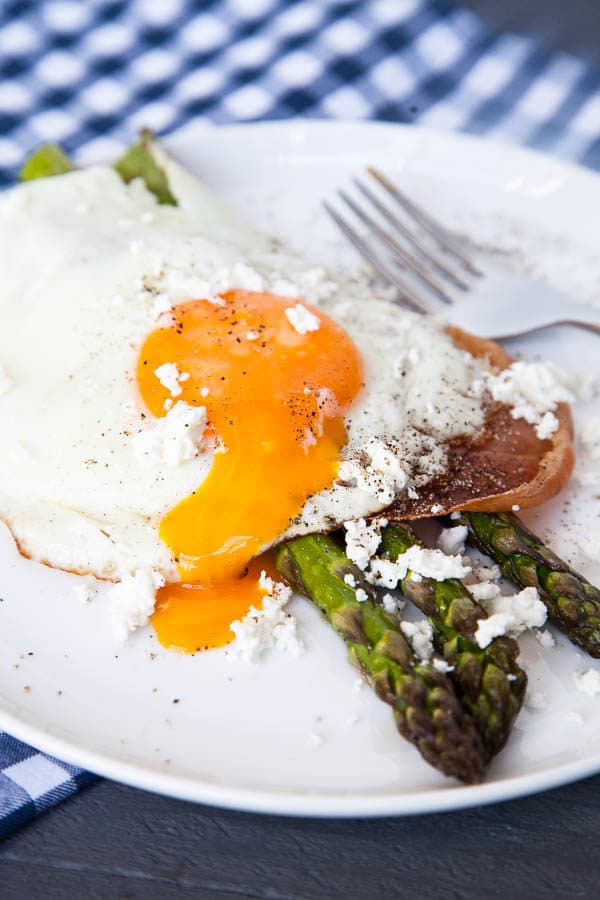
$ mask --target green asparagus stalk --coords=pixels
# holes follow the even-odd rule
[[[450,675],[463,705],[473,718],[481,734],[487,759],[491,759],[505,745],[516,717],[522,706],[527,684],[527,676],[517,663],[519,651],[517,642],[507,637],[498,637],[483,649],[474,641],[479,619],[487,618],[487,613],[458,579],[438,580],[423,577],[416,581],[409,570],[400,583],[401,592],[428,616],[433,629],[436,648],[453,669]],[[393,524],[384,529],[382,536],[382,550],[394,561],[411,547],[422,543],[408,526]]]
[[[600,658],[600,590],[574,571],[551,550],[512,513],[470,513],[463,514],[464,522],[469,526],[470,537],[473,543],[499,563],[504,576],[524,587],[532,586],[537,588],[541,599],[547,607],[549,619],[575,644],[579,646],[593,657]]]
[[[177,200],[170,190],[167,177],[163,169],[156,160],[152,150],[152,135],[150,131],[143,130],[138,141],[129,148],[125,153],[115,164],[115,169],[126,184],[136,178],[142,178],[148,188],[157,198],[160,204],[177,206]]]
[[[19,179],[24,182],[66,173],[74,169],[74,165],[62,149],[57,144],[48,144],[40,147],[29,157],[19,172]]]
[[[277,568],[292,586],[312,599],[347,645],[351,660],[373,687],[380,698],[392,707],[399,732],[415,745],[426,760],[445,774],[469,783],[480,782],[484,769],[484,753],[481,740],[472,718],[463,710],[449,678],[415,657],[399,627],[397,621],[370,598],[359,602],[356,589],[344,581],[344,576],[351,575],[359,582],[362,575],[330,536],[323,535],[300,537],[281,546],[274,552]]]
[[[153,193],[161,204],[177,205],[177,200],[171,192],[165,172],[156,160],[152,150],[152,133],[145,129],[141,134],[139,140],[128,149],[113,166],[125,183],[139,177],[146,183],[147,189]],[[20,180],[27,181],[65,173],[74,170],[75,165],[57,144],[48,144],[38,148],[28,159],[19,173]]]

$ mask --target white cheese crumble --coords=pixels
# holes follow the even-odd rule
[[[447,663],[444,659],[440,658],[435,658],[431,661],[433,666],[439,673],[445,674],[454,671],[454,667]]]
[[[152,304],[152,313],[156,319],[159,319],[163,313],[170,312],[172,305],[167,294],[156,294],[154,301]]]
[[[471,572],[471,567],[464,564],[462,557],[448,555],[437,549],[429,549],[414,545],[404,553],[400,554],[395,562],[381,558],[372,558],[366,578],[373,583],[383,587],[394,588],[406,575],[410,569],[415,580],[429,577],[440,582],[449,578],[463,578]]]
[[[399,598],[396,598],[389,593],[385,593],[382,598],[382,604],[385,611],[393,615],[397,614],[405,607],[405,601]]]
[[[229,657],[251,663],[257,661],[265,650],[271,648],[297,656],[303,652],[304,645],[297,633],[297,621],[285,608],[292,595],[292,590],[282,583],[275,582],[263,571],[260,577],[259,585],[265,593],[262,609],[256,609],[253,605],[244,618],[231,623],[230,628],[236,637]]]
[[[236,261],[233,266],[232,271],[232,280],[239,289],[250,291],[263,291],[265,288],[265,282],[263,276],[245,262],[241,261]]]
[[[424,619],[417,622],[411,622],[405,621],[400,623],[401,630],[410,643],[417,657],[425,662],[430,659],[433,653],[433,643],[432,645],[433,631],[428,619]]]
[[[155,370],[154,374],[162,386],[168,390],[173,398],[178,396],[183,392],[180,383],[189,380],[189,373],[181,373],[178,369],[176,363],[164,363]]]
[[[114,631],[118,640],[125,641],[131,633],[148,622],[155,605],[156,590],[164,585],[164,578],[156,571],[150,568],[140,568],[111,587],[109,591],[110,615]]]
[[[338,471],[338,478],[343,482],[349,483],[372,496],[382,503],[388,505],[393,501],[399,491],[407,485],[407,475],[396,454],[382,441],[376,438],[371,438],[364,446],[361,458],[345,460],[340,464]],[[366,464],[363,460],[364,455],[371,461]]]
[[[527,587],[514,596],[497,596],[486,603],[486,608],[490,614],[488,618],[479,620],[475,635],[475,639],[479,646],[483,648],[487,647],[492,641],[496,637],[506,634],[517,636],[528,628],[539,627],[545,623],[547,616],[546,608],[540,599],[535,587]]]
[[[574,679],[575,685],[578,691],[589,696],[596,696],[600,694],[600,670],[591,668],[574,674]]]
[[[354,521],[348,521],[344,523],[345,531],[346,553],[350,560],[361,570],[365,570],[371,558],[377,551],[381,540],[381,528],[388,524],[386,519],[374,520],[367,524],[365,518],[360,518]]]
[[[320,326],[320,319],[301,303],[297,303],[294,307],[288,307],[285,311],[285,315],[292,326],[298,333],[303,335],[307,333],[319,330]]]
[[[87,604],[91,602],[93,595],[93,588],[91,583],[87,581],[79,581],[73,588],[73,594],[75,599],[80,603]]]
[[[12,384],[12,380],[9,376],[4,367],[0,363],[0,395],[4,394],[11,388]]]
[[[540,630],[535,632],[536,637],[541,646],[547,649],[554,647],[556,643],[555,639],[551,632],[546,630]]]
[[[347,573],[344,577],[344,582],[349,586],[353,588],[356,587],[357,582],[355,576],[351,573]]]
[[[357,588],[355,594],[356,600],[360,603],[368,601],[368,595],[365,590],[361,588]]]
[[[446,528],[441,531],[438,537],[437,544],[438,548],[443,552],[449,555],[463,554],[465,549],[465,544],[468,533],[468,527],[459,525],[450,528]]]
[[[148,463],[163,463],[170,466],[175,466],[196,457],[203,440],[206,423],[206,408],[193,406],[179,400],[167,413],[164,417],[158,419],[151,425],[143,429],[133,437],[133,448],[137,458]]]
[[[511,416],[516,419],[522,418],[529,423],[536,426],[536,434],[541,439],[546,439],[552,436],[559,427],[559,421],[553,413],[559,402],[573,402],[574,396],[564,383],[564,379],[557,367],[547,364],[516,361],[508,368],[496,375],[488,373],[484,375],[485,383],[494,400],[512,406]]]
[[[532,709],[542,710],[548,707],[546,692],[540,691],[528,691],[525,698],[525,702],[526,706]]]
[[[468,590],[477,602],[483,602],[493,600],[500,596],[501,592],[497,584],[490,581],[477,582],[479,583],[467,584],[466,586]]]

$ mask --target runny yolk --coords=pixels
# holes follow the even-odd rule
[[[234,291],[222,295],[223,305],[202,299],[179,305],[172,312],[170,323],[151,332],[141,350],[136,374],[144,403],[156,417],[165,415],[165,402],[171,395],[154,374],[163,363],[173,363],[190,378],[180,382],[182,393],[175,399],[206,408],[209,428],[206,438],[215,442],[215,453],[209,474],[196,490],[162,517],[159,534],[178,562],[182,584],[159,589],[153,622],[161,643],[189,650],[222,645],[233,638],[228,624],[244,615],[251,605],[261,605],[256,572],[246,569],[261,548],[280,537],[311,495],[330,486],[336,477],[340,449],[347,440],[343,417],[362,386],[363,370],[360,356],[348,333],[321,311],[308,307],[319,319],[319,329],[302,334],[296,331],[285,314],[297,302],[266,293]]]

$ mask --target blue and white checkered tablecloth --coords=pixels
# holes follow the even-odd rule
[[[197,117],[219,123],[300,116],[376,119],[463,130],[523,143],[600,168],[600,71],[567,54],[550,54],[526,37],[491,32],[476,15],[447,0],[195,0],[0,0],[0,184],[11,184],[25,155],[41,142],[58,141],[70,152],[86,144],[97,154],[131,138],[141,125],[166,133]],[[0,837],[68,796],[94,776],[44,755],[0,732]]]

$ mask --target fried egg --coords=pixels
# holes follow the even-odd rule
[[[237,219],[197,181],[170,161],[166,170],[178,207],[160,206],[140,181],[125,186],[110,167],[99,166],[13,188],[0,200],[0,243],[3,248],[3,277],[0,286],[0,364],[3,377],[0,399],[0,513],[24,554],[55,567],[117,581],[147,570],[159,586],[156,625],[163,642],[193,649],[231,640],[228,624],[257,601],[257,581],[242,577],[260,553],[286,536],[328,530],[345,521],[381,511],[403,492],[414,492],[444,471],[448,441],[478,431],[485,420],[484,400],[473,388],[482,364],[456,346],[437,323],[412,314],[358,286],[330,276]],[[203,606],[189,641],[182,637],[181,604],[201,596]]]

